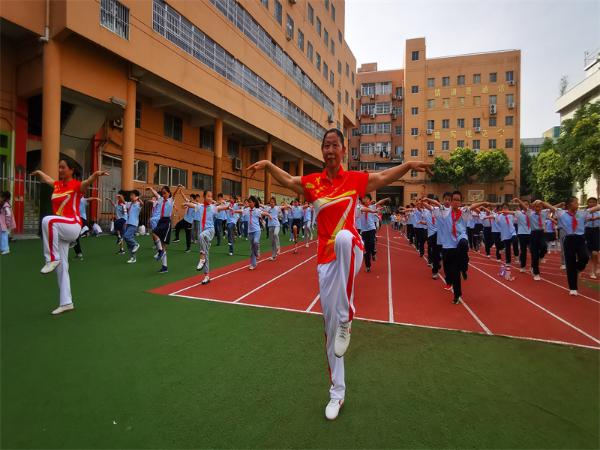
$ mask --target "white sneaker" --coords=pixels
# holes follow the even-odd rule
[[[541,279],[540,275],[534,275],[533,278],[534,281],[540,281]]]
[[[8,251],[4,251],[0,253],[0,255],[5,255],[10,254],[10,250],[6,250]]]
[[[204,267],[206,259],[200,259],[197,265],[196,270],[199,271]]]
[[[229,256],[233,256],[233,252],[229,252]]]
[[[209,275],[206,275],[202,281],[201,284],[204,285],[210,283],[211,280],[210,279]]]
[[[57,260],[48,262],[42,267],[41,272],[42,274],[46,274],[51,272],[55,270],[56,268],[61,262],[60,260]]]
[[[138,244],[137,244],[133,247],[132,252],[132,253],[136,253],[139,249],[140,245]]]
[[[338,326],[336,330],[334,346],[334,353],[338,358],[343,356],[347,350],[350,342],[350,330],[351,322],[341,322]]]
[[[520,273],[525,273],[526,271],[526,269],[524,268],[520,268]]]
[[[328,420],[334,420],[338,417],[340,409],[344,403],[344,400],[336,399],[331,399],[328,403],[325,410],[325,415]]]
[[[76,253],[76,256],[79,260],[83,261],[83,255],[82,253],[78,253],[77,255]]]
[[[545,258],[541,258],[540,261],[540,263],[545,263]]]
[[[305,246],[307,249],[309,247],[309,243],[306,243]]]
[[[131,258],[127,260],[127,263],[136,263],[136,259],[135,257],[131,257]]]
[[[58,315],[64,313],[62,312],[66,312],[74,310],[74,307],[72,303],[63,306],[59,306],[59,307],[52,311],[52,315]]]
[[[560,266],[561,271],[562,270],[566,270],[566,266],[564,264]]]
[[[437,273],[432,275],[432,279],[436,280],[437,278],[438,280],[438,275]]]
[[[593,279],[597,279],[597,276],[595,272],[593,272],[590,274],[590,278]]]
[[[577,290],[570,290],[569,293],[569,295],[573,296],[577,296],[578,294]]]

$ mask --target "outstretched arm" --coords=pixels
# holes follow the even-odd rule
[[[380,205],[386,203],[391,200],[388,196],[387,198],[385,198],[375,203],[375,205],[379,206]]]
[[[114,201],[110,198],[109,197],[105,197],[105,200],[107,200],[111,203],[113,207],[116,207],[116,205]]]
[[[516,197],[514,198],[513,199],[513,203],[519,204],[519,205],[522,209],[526,211],[529,209],[527,205],[522,201],[518,198]]]
[[[146,189],[151,191],[151,192],[155,198],[160,198],[160,197],[159,193],[152,188],[153,187],[148,186]]]
[[[411,161],[382,171],[380,172],[370,173],[366,190],[368,192],[374,191],[391,184],[399,179],[410,170],[415,170],[415,171],[431,173],[430,168],[433,164],[414,161]]]
[[[304,192],[301,181],[301,177],[291,175],[268,160],[261,160],[249,166],[247,170],[251,179],[258,170],[268,170],[276,181],[280,183],[282,186],[292,190],[298,194],[302,194]]]
[[[31,173],[32,176],[36,176],[43,182],[51,186],[55,186],[54,185],[55,180],[40,170],[37,170]]]
[[[103,176],[108,176],[109,174],[108,172],[100,170],[98,170],[85,180],[81,182],[80,191],[81,192],[85,192],[90,185],[100,177]]]

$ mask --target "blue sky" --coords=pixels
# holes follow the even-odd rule
[[[428,57],[433,57],[507,49],[520,49],[522,53],[521,108],[521,137],[539,137],[543,131],[559,123],[559,116],[554,111],[554,102],[558,96],[560,77],[568,75],[570,87],[583,79],[584,52],[600,48],[600,0],[498,0],[460,1],[442,0],[346,0],[346,39],[357,60],[357,66],[366,62],[377,62],[380,70],[402,68],[404,57],[404,40],[416,37],[426,37]]]

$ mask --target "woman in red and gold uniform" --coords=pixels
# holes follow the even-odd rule
[[[101,176],[109,174],[103,171],[97,171],[84,181],[73,179],[74,167],[72,162],[63,159],[59,163],[59,181],[56,181],[39,169],[31,174],[37,176],[43,182],[53,187],[53,191],[51,199],[53,215],[45,216],[42,221],[43,250],[46,262],[41,270],[42,274],[50,273],[56,269],[60,295],[59,307],[51,313],[55,315],[74,309],[71,293],[68,258],[69,245],[79,237],[82,222],[80,217],[79,206],[82,195],[93,182]]]

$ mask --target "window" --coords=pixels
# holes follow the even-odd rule
[[[223,178],[222,181],[222,194],[230,196],[241,196],[241,182],[234,181],[229,179]]]
[[[228,156],[230,159],[239,158],[239,143],[236,141],[231,139],[227,139],[227,152]]]
[[[513,124],[513,120],[514,120],[513,116],[505,116],[505,126],[512,126]]]
[[[384,134],[391,134],[391,122],[383,122],[381,123],[364,123],[360,125],[360,131],[361,135]]]
[[[185,187],[187,187],[187,170],[157,164],[155,167],[154,180],[154,184],[166,185],[171,186],[177,186],[180,184]]]
[[[114,0],[101,0],[100,5],[100,24],[124,39],[129,39],[129,9],[118,1]]]
[[[419,51],[412,51],[412,56],[411,54],[412,61],[418,61],[419,59]]]
[[[338,31],[338,40],[341,45],[343,41],[343,36],[341,31],[339,29]]]
[[[345,92],[345,104],[348,105],[349,103],[349,94],[347,90]]]
[[[350,73],[350,67],[348,63],[346,63],[345,68],[346,77],[349,77]]]
[[[480,118],[473,118],[473,127],[475,128],[479,128],[480,126]]]
[[[458,102],[459,106],[464,106],[465,104],[465,97],[458,97]]]
[[[427,150],[429,152],[427,153],[432,152],[435,150],[435,142],[433,141],[429,141],[425,144],[427,145]]]
[[[327,63],[323,62],[323,75],[326,80],[328,79],[329,71],[329,69]]]
[[[164,136],[168,137],[178,141],[182,141],[182,119],[166,113],[164,115]]]
[[[508,81],[514,81],[514,75],[513,71],[506,71],[505,74],[505,80]]]
[[[473,77],[473,84],[479,84],[481,81],[481,74],[474,74]]]
[[[412,178],[416,178],[418,175],[417,171],[413,170],[411,170],[410,175]]]
[[[214,131],[202,128],[200,129],[201,143],[201,147],[207,149],[212,150],[210,151],[214,150]]]
[[[352,147],[351,150],[351,155],[353,158],[357,158],[359,154],[358,153],[358,148],[354,147]]]
[[[458,118],[457,121],[457,128],[465,128],[465,119],[463,118]]]
[[[333,39],[331,39],[330,43],[330,47],[332,55],[335,55],[335,43]]]
[[[263,5],[264,6],[268,9],[269,5],[269,0],[261,0],[261,2]]]
[[[338,60],[338,74],[340,74],[341,76],[342,72],[342,65],[341,61]]]
[[[448,98],[444,98],[442,99],[443,103],[443,107],[447,109],[449,108],[450,104],[450,99]]]
[[[442,77],[442,86],[449,86],[450,84],[450,77],[448,76],[444,76],[446,77]]]
[[[411,136],[418,136],[418,128],[411,128]]]
[[[473,150],[480,150],[480,140],[473,140],[473,147],[472,145]]]
[[[465,141],[463,140],[457,140],[457,147],[460,148],[464,148],[465,146]]]
[[[435,129],[435,120],[427,120],[427,130],[431,130]]]
[[[400,136],[398,135],[402,135],[402,126],[395,126],[395,135]]]
[[[489,120],[489,127],[495,127],[497,126],[497,122],[496,117],[490,117]]]
[[[445,129],[449,129],[449,125],[450,121],[449,119],[443,119],[442,122],[442,128]]]
[[[391,102],[384,102],[380,103],[376,103],[375,106],[375,113],[378,114],[390,114],[391,112]]]
[[[260,153],[258,149],[256,148],[252,148],[250,151],[250,163],[253,164],[259,160],[260,158]]]
[[[288,15],[286,15],[286,36],[291,40],[293,40],[294,36],[294,22],[292,18]]]
[[[213,178],[211,175],[207,175],[195,172],[192,172],[192,189],[199,190],[211,190],[212,192],[213,186]]]
[[[489,146],[488,144],[489,149],[496,149],[496,139],[489,139]]]
[[[506,97],[506,103],[508,107],[514,107],[514,95],[512,94],[507,94]]]
[[[449,141],[442,141],[442,147],[441,145],[442,151],[448,151],[449,149]]]
[[[303,33],[299,28],[298,33],[298,48],[302,51],[304,51],[304,35]]]
[[[324,0],[324,2],[326,10],[329,10],[329,0]]]
[[[465,85],[465,75],[458,75],[457,78],[457,85]]]
[[[333,86],[334,84],[334,72],[332,71],[330,71],[329,77],[330,85]],[[341,101],[341,94],[340,92],[338,103],[342,102]]]
[[[411,86],[411,92],[413,93],[417,93],[419,92],[419,88],[418,85],[415,85]]]
[[[435,85],[435,78],[428,78],[427,81],[427,87],[429,88],[433,88]]]
[[[134,180],[136,181],[143,182],[147,182],[148,168],[148,161],[136,160],[134,162]]]
[[[332,19],[335,23],[336,17],[336,11],[334,6],[332,3],[331,8],[331,13]]]
[[[492,105],[496,105],[497,103],[497,96],[495,95],[490,95],[489,98],[489,104]]]
[[[352,131],[352,135],[353,137],[360,136],[360,132],[358,128],[353,128]]]
[[[314,24],[314,11],[313,7],[309,4],[308,5],[308,20],[310,24]]]
[[[351,73],[351,77],[352,85],[356,84],[355,83],[355,76],[354,72]]]
[[[283,11],[281,3],[277,0],[274,0],[275,7],[274,10],[274,16],[277,21],[281,26],[282,23],[282,15]]]
[[[435,99],[428,99],[427,102],[427,108],[430,109],[434,108],[435,106]]]
[[[313,46],[311,42],[309,41],[307,44],[307,56],[308,58],[311,62],[312,64],[313,58]]]
[[[418,107],[411,107],[411,115],[418,115]]]
[[[142,114],[141,107],[141,103],[140,101],[136,101],[135,120],[135,128],[140,128],[141,126],[141,112]]]
[[[328,29],[324,29],[323,39],[326,47],[330,46],[329,45],[329,34],[327,30]]]
[[[509,138],[505,139],[505,148],[513,148],[513,140],[512,138]]]
[[[418,149],[411,149],[410,154],[411,157],[418,157]]]
[[[319,18],[317,17],[316,23],[316,27],[317,33],[320,37],[321,35],[321,22]]]
[[[497,73],[495,72],[491,72],[493,73],[489,73],[489,82],[494,83],[498,82],[497,81]]]
[[[395,92],[397,94],[395,94],[397,98],[400,98],[402,95],[403,91],[402,87],[396,87]]]
[[[317,51],[316,56],[316,66],[317,70],[321,71],[321,57],[319,53]]]
[[[476,106],[480,106],[481,104],[481,97],[479,96],[474,96],[473,99],[473,105]]]

